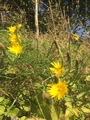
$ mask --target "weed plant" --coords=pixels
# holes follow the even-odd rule
[[[22,42],[19,41],[19,43],[22,47],[22,50],[16,54],[7,48],[13,43],[9,40],[10,38],[10,34],[8,28],[0,31],[0,119],[3,120],[15,119],[20,120],[32,120],[36,119],[47,120],[89,120],[90,118],[90,53],[90,44],[88,40],[76,39],[75,34],[74,36],[68,32],[69,21],[66,21],[62,15],[59,22],[54,22],[57,21],[58,17],[53,17],[52,9],[50,9],[52,14],[51,15],[51,19],[50,23],[48,22],[47,32],[44,34],[41,33],[37,41],[34,33],[26,30],[24,24],[22,24],[22,27],[18,30],[17,34],[19,34]],[[63,85],[58,88],[57,86],[59,82]],[[18,23],[14,23],[14,26],[17,26]],[[61,74],[61,70],[63,66],[62,75]],[[49,68],[53,68],[54,72]],[[65,83],[66,86],[64,86],[64,81]],[[13,44],[16,45],[16,42]],[[52,29],[51,24],[53,27]],[[52,20],[52,25],[51,23]]]

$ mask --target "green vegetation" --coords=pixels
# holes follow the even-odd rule
[[[86,120],[90,120],[90,43],[87,39],[83,40],[78,38],[78,36],[69,33],[69,21],[68,23],[62,15],[62,18],[58,23],[51,24],[48,20],[48,26],[46,34],[41,32],[37,40],[35,34],[28,28],[24,22],[23,23],[18,20],[17,19],[17,23],[13,21],[10,21],[11,23],[0,30],[0,120],[13,120],[14,118],[17,120]],[[64,80],[67,84],[68,92],[59,99],[54,99],[59,96],[55,92],[55,96],[53,98],[48,91],[49,86],[57,83],[58,78],[63,83]],[[54,62],[58,62],[61,63],[64,69],[62,69],[63,75],[58,74],[62,76],[57,76],[57,67],[54,70],[54,75],[50,68],[55,67],[50,64]],[[18,24],[22,24],[19,30],[15,31],[14,30],[16,37],[13,38],[13,33],[10,38],[10,31],[9,27],[17,26]],[[19,44],[22,46],[22,50],[15,52],[15,47],[18,48],[16,46],[12,47],[13,43],[15,45]],[[15,16],[11,16],[15,19],[18,18]],[[14,52],[10,48],[9,46],[14,49]],[[9,41],[13,39],[17,41]],[[63,93],[57,93],[60,95]],[[53,28],[51,27],[55,24]],[[58,68],[60,70],[62,68]]]

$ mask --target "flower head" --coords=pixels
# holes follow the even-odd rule
[[[76,40],[80,39],[78,38],[80,37],[76,34],[72,34],[72,38]]]
[[[9,46],[8,49],[9,51],[17,55],[21,53],[22,52],[22,48],[24,48],[20,45],[19,44],[19,43],[15,44],[11,44],[10,48]]]
[[[10,33],[14,33],[16,30],[16,26],[10,26],[12,27],[8,27]]]
[[[57,62],[53,62],[51,63],[53,67],[54,68],[50,68],[51,72],[57,76],[62,76],[64,71],[64,69],[61,63]]]
[[[17,41],[17,35],[14,33],[8,35],[10,36],[9,39],[11,43],[16,43]]]
[[[19,30],[22,26],[22,24],[18,24],[17,27]]]
[[[21,39],[19,34],[17,34],[13,33],[8,35],[10,36],[9,39],[11,43],[15,43],[20,42],[21,44]]]
[[[60,100],[64,95],[68,93],[68,90],[66,82],[60,82],[56,84],[50,84],[47,91],[48,91],[48,92],[52,98],[57,98],[55,99]]]

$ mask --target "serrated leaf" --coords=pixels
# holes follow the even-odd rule
[[[79,116],[80,111],[76,108],[73,108],[73,112],[78,118]]]
[[[19,114],[20,110],[17,108],[13,107],[7,112],[7,116],[11,117],[15,117]]]
[[[0,97],[0,101],[1,103],[4,99],[4,97]]]
[[[71,102],[66,102],[65,105],[70,108],[72,108],[72,106]]]
[[[88,113],[90,113],[90,109],[86,108],[87,107],[82,106],[82,108],[81,108],[83,112]]]
[[[4,114],[5,108],[3,105],[0,105],[0,115]]]
[[[67,118],[71,117],[74,113],[73,113],[72,109],[68,108],[67,108],[65,112],[65,117]]]

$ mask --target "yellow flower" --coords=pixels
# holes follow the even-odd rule
[[[20,42],[21,44],[21,39],[19,34],[11,33],[13,34],[9,34],[10,38],[9,39],[11,43],[15,43]]]
[[[21,53],[22,52],[22,48],[24,48],[20,45],[19,44],[19,43],[15,44],[11,44],[10,48],[9,46],[8,49],[9,51],[17,55]]]
[[[53,62],[51,63],[53,67],[54,68],[50,68],[51,72],[57,76],[62,76],[64,71],[64,68],[61,63],[57,62]]]
[[[19,30],[22,26],[22,24],[18,24],[17,27]]]
[[[47,92],[48,90],[49,95],[50,93],[51,98],[56,98],[56,100],[60,100],[63,96],[64,98],[64,95],[68,93],[68,90],[66,82],[64,81],[65,82],[60,82],[56,84],[49,84],[48,87],[49,85]]]
[[[72,38],[76,40],[80,39],[78,38],[80,37],[76,34],[72,34]]]
[[[8,27],[10,33],[14,33],[16,30],[16,26],[10,26],[12,27]]]
[[[10,42],[14,43],[12,42],[16,43],[18,40],[17,39],[17,35],[14,33],[8,35],[11,37],[9,38]]]

